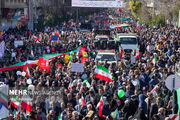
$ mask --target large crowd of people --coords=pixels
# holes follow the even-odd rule
[[[173,92],[167,89],[165,85],[165,79],[170,75],[175,74],[175,65],[180,59],[180,29],[170,24],[169,24],[164,27],[159,26],[153,27],[142,25],[137,30],[137,22],[139,21],[124,10],[120,12],[113,9],[109,9],[85,17],[81,17],[77,20],[71,20],[60,25],[48,27],[38,32],[29,31],[24,28],[8,29],[10,30],[4,32],[1,41],[5,41],[5,52],[4,56],[0,61],[0,68],[6,67],[17,63],[29,60],[37,60],[45,54],[51,54],[64,53],[78,49],[79,47],[83,47],[87,49],[88,58],[84,63],[84,72],[70,72],[70,63],[81,62],[82,55],[75,55],[71,61],[67,62],[65,61],[64,57],[57,57],[50,60],[50,70],[41,70],[38,65],[34,66],[31,66],[30,71],[32,85],[41,91],[46,90],[52,90],[60,91],[59,94],[52,98],[53,94],[49,95],[33,96],[32,109],[30,113],[26,112],[28,120],[84,120],[116,120],[120,119],[125,120],[170,120],[169,115],[176,112],[177,114],[177,105],[173,101]],[[136,59],[136,63],[132,66],[120,61],[117,66],[112,64],[110,65],[106,63],[102,64],[104,66],[108,69],[113,77],[113,82],[107,82],[94,77],[94,71],[98,63],[95,59],[97,53],[94,44],[95,39],[94,30],[101,29],[109,29],[110,25],[122,24],[121,17],[130,17],[132,21],[125,21],[125,23],[129,24],[129,27],[118,29],[124,33],[136,33],[138,40],[140,53],[140,57]],[[20,75],[16,75],[17,71],[22,71],[22,67],[14,70],[0,72],[0,81],[14,88],[28,87],[27,81],[30,78]],[[10,119],[24,119],[21,115],[14,115],[13,112],[15,108],[9,103]],[[86,24],[89,23],[93,30],[89,32],[78,32],[82,24]],[[24,45],[19,47],[14,45],[15,40],[24,40]],[[121,99],[118,95],[118,90],[123,90],[125,94]],[[54,35],[58,35],[58,40],[53,42],[50,38]],[[103,96],[104,104],[101,110],[100,108],[99,103]],[[155,64],[151,62],[157,56],[157,60]],[[111,30],[111,34],[115,34],[115,30]],[[88,81],[88,85],[85,81]]]

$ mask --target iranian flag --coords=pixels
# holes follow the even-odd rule
[[[83,95],[81,95],[81,99],[80,99],[82,103],[83,107],[86,103],[85,102],[84,96],[83,98]]]
[[[22,100],[17,99],[19,98],[13,97],[11,100],[10,104],[15,108],[17,109],[20,105],[21,101]]]
[[[102,114],[103,106],[104,106],[106,102],[103,96],[102,96],[99,103],[98,102],[99,110],[99,115],[101,118]]]
[[[108,69],[100,65],[97,65],[97,68],[95,70],[95,78],[97,78],[108,82],[112,82],[112,77]]]
[[[30,70],[28,62],[24,67],[23,70],[24,71],[26,72],[26,75],[28,78],[32,76],[30,76]]]
[[[153,60],[152,59],[151,63],[156,64],[157,60],[157,56],[155,56]]]
[[[24,95],[21,101],[21,104],[20,104],[27,112],[31,112],[32,106],[32,102],[30,97],[28,96],[30,95]]]
[[[22,62],[12,65],[8,67],[0,68],[0,72],[1,71],[11,70],[19,68],[24,68],[25,65],[28,64],[31,66],[33,66],[37,65],[37,60],[29,60],[25,62]]]
[[[158,86],[156,85],[151,91],[151,93],[154,93],[156,90]]]
[[[71,80],[68,87],[69,91],[71,91],[72,87],[72,80]]]
[[[124,52],[122,48],[121,47],[120,58],[123,59],[123,54]]]
[[[138,44],[136,46],[136,58],[140,58],[140,56]]]
[[[62,115],[60,114],[59,113],[58,120],[62,120]]]

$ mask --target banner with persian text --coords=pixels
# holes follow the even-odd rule
[[[124,3],[123,0],[72,0],[72,7],[102,7],[106,8],[113,7],[117,8],[124,7]]]

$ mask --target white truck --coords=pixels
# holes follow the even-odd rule
[[[129,33],[118,33],[117,35],[117,39],[119,43],[119,47],[120,57],[122,59],[128,59],[128,61],[131,57],[132,56],[136,57],[139,53],[138,42],[136,35],[137,34]]]
[[[96,55],[95,61],[98,61],[100,64],[105,62],[106,60],[108,64],[116,63],[115,64],[117,65],[118,64],[118,60],[115,50],[98,50],[97,57]]]

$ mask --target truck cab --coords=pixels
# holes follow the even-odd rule
[[[135,55],[134,56],[138,53],[136,52],[139,52],[138,46],[138,42],[137,39],[136,34],[128,33],[120,33],[118,34],[117,35],[117,39],[119,43],[119,50],[121,58],[121,59],[123,58],[129,60],[131,57],[131,55]]]

